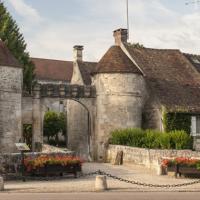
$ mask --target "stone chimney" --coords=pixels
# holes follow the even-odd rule
[[[115,45],[119,46],[123,43],[127,43],[128,39],[128,31],[129,30],[125,29],[120,28],[120,29],[115,30],[113,35],[115,39]]]
[[[75,62],[79,61],[82,62],[83,60],[83,54],[82,56],[84,47],[79,45],[76,45],[72,48],[74,48],[73,52],[74,56],[74,60]]]

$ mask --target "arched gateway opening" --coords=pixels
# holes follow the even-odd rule
[[[51,145],[55,145],[61,147],[65,147],[73,151],[82,158],[87,159],[91,158],[90,144],[91,138],[91,114],[89,109],[84,103],[77,99],[72,98],[59,100],[57,99],[48,99],[44,98],[42,103],[43,105],[42,121],[43,131],[43,142]],[[58,137],[55,135],[49,138],[47,136],[47,132],[50,127],[47,126],[52,124],[51,122],[47,123],[48,115],[52,116],[52,123],[55,117],[55,123],[51,127],[56,130],[50,131],[50,135],[53,132],[58,131],[58,127],[56,124],[63,124],[63,119],[59,116],[65,115],[66,131],[65,136],[62,131],[58,132]]]
[[[35,143],[43,143],[43,122],[45,113],[50,110],[53,110],[56,104],[60,107],[58,108],[63,107],[63,111],[66,116],[67,120],[67,129],[66,146],[77,154],[85,159],[91,159],[92,144],[91,144],[93,132],[93,115],[95,96],[95,90],[93,86],[66,85],[54,85],[44,84],[42,85],[38,85],[34,88],[33,95],[33,102],[32,106],[33,110],[33,125],[32,123],[33,131],[33,135],[32,142],[33,150],[35,150]],[[62,101],[62,106],[60,104]]]

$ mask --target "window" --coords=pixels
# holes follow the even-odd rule
[[[200,116],[192,116],[191,121],[191,135],[194,136],[200,136]]]

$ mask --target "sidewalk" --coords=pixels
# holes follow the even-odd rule
[[[15,181],[5,182],[5,192],[13,193],[14,192],[21,193],[19,192],[28,193],[51,193],[58,192],[56,193],[77,192],[90,192],[94,191],[95,176],[89,177],[75,179],[70,177],[62,180],[40,181],[26,181],[28,182]],[[176,184],[190,182],[194,181],[196,179],[190,179],[186,178],[176,179],[174,177],[166,176],[158,176],[154,173],[147,169],[143,167],[134,165],[116,166],[110,164],[90,163],[85,163],[83,166],[83,173],[87,173],[99,170],[101,170],[116,176],[131,180],[147,183],[158,184]],[[152,188],[130,184],[116,180],[108,178],[108,185],[109,191],[135,191],[139,192],[143,191],[149,192],[157,191],[155,192],[162,191],[200,191],[200,184],[191,185],[178,188]]]

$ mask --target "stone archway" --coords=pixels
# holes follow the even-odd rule
[[[33,148],[35,142],[43,143],[43,122],[44,114],[53,103],[61,101],[65,102],[65,104],[69,104],[67,107],[76,108],[77,112],[81,111],[81,114],[75,113],[78,117],[77,125],[79,126],[79,129],[75,130],[76,132],[71,132],[72,139],[68,143],[72,144],[72,150],[76,151],[79,155],[84,157],[86,159],[91,158],[92,140],[93,133],[94,127],[94,122],[93,118],[95,95],[94,88],[91,86],[65,85],[38,85],[34,90],[32,109],[33,121]],[[81,128],[80,126],[85,123],[87,123],[87,137],[86,134],[86,130],[84,133],[79,130],[84,130],[85,127]],[[69,124],[74,124],[73,120],[76,120],[76,116],[73,116]],[[76,105],[70,105],[70,102],[76,103]],[[87,138],[87,146],[82,144],[86,144],[85,138]],[[81,117],[85,113],[85,117]],[[82,124],[82,120],[84,121]]]

